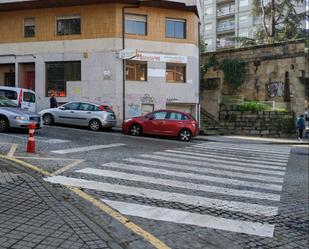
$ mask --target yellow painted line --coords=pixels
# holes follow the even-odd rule
[[[18,144],[13,144],[10,149],[8,153],[7,154],[8,157],[13,157],[15,153],[18,146]]]
[[[39,160],[43,160],[58,161],[62,161],[60,160],[67,161],[74,161],[75,159],[59,158],[47,158],[35,157],[19,156],[14,156],[14,158],[27,159]]]
[[[74,187],[67,186],[70,190],[89,202],[113,218],[132,231],[136,234],[140,236],[147,241],[152,244],[155,248],[160,249],[172,249],[169,247],[163,242],[151,234],[140,227],[124,216],[120,213],[114,210],[107,205],[100,201],[87,194],[78,188]]]
[[[46,176],[51,176],[51,173],[38,167],[26,162],[20,160],[13,157],[11,157],[0,155],[0,157],[6,159],[10,161],[12,161],[26,167],[39,173]]]
[[[172,249],[160,240],[134,223],[128,218],[127,218],[120,213],[114,210],[107,205],[91,196],[87,194],[83,191],[75,187],[65,186],[70,190],[76,194],[92,204],[108,215],[116,220],[133,232],[141,237],[146,241],[153,245],[157,249]],[[52,176],[52,173],[39,168],[26,162],[20,160],[13,157],[4,156],[0,155],[0,157],[14,162],[33,170],[43,175],[48,176]]]
[[[54,176],[62,173],[78,165],[83,162],[85,161],[83,160],[77,160],[65,166],[64,167],[57,170],[52,173],[52,176]]]

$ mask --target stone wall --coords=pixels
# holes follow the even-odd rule
[[[305,45],[303,40],[293,42],[234,49],[214,52],[204,54],[202,59],[203,63],[207,63],[210,56],[214,56],[218,62],[219,66],[210,67],[204,76],[204,82],[218,82],[217,86],[207,84],[205,88],[201,82],[201,106],[213,115],[218,117],[218,113],[220,101],[222,95],[237,95],[242,97],[247,101],[274,101],[281,106],[285,106],[297,114],[303,113],[308,106],[309,72],[308,53],[305,53]],[[238,89],[231,89],[228,83],[224,81],[224,75],[220,68],[220,62],[226,59],[237,59],[243,60],[246,64],[246,75],[244,84]]]
[[[253,111],[239,111],[237,106],[231,106],[221,105],[219,115],[220,122],[223,122],[226,127],[235,134],[238,135],[268,136],[273,137],[285,137],[290,135],[294,133],[294,120],[295,118],[293,112],[286,112],[264,111],[255,112]]]

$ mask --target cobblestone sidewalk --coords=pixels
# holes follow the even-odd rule
[[[63,199],[56,196],[50,191],[45,183],[38,180],[34,177],[14,167],[9,163],[0,159],[0,249],[10,248],[11,249],[23,249],[34,248],[38,249],[65,248],[98,248],[103,249],[107,248],[118,249],[122,248],[111,239],[108,235]]]

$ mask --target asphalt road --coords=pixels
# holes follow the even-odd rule
[[[308,146],[273,145],[252,141],[227,140],[211,141],[194,140],[189,143],[183,143],[173,139],[146,137],[130,137],[117,132],[92,132],[87,130],[67,127],[46,127],[36,132],[36,142],[37,152],[34,156],[24,153],[28,134],[16,131],[0,135],[0,154],[10,153],[14,156],[50,172],[54,172],[54,176],[47,177],[46,181],[53,183],[56,188],[63,185],[77,186],[88,194],[102,201],[129,218],[136,224],[156,237],[170,247],[178,249],[191,248],[307,248],[308,218]],[[150,244],[141,239],[132,232],[113,221],[103,212],[72,195],[71,202],[99,225],[109,230],[121,241],[125,248],[154,248]],[[17,144],[13,149],[11,144]]]

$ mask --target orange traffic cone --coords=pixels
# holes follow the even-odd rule
[[[30,153],[35,153],[35,143],[34,134],[36,125],[35,123],[31,123],[28,125],[29,131],[29,133],[27,145],[27,152]]]

